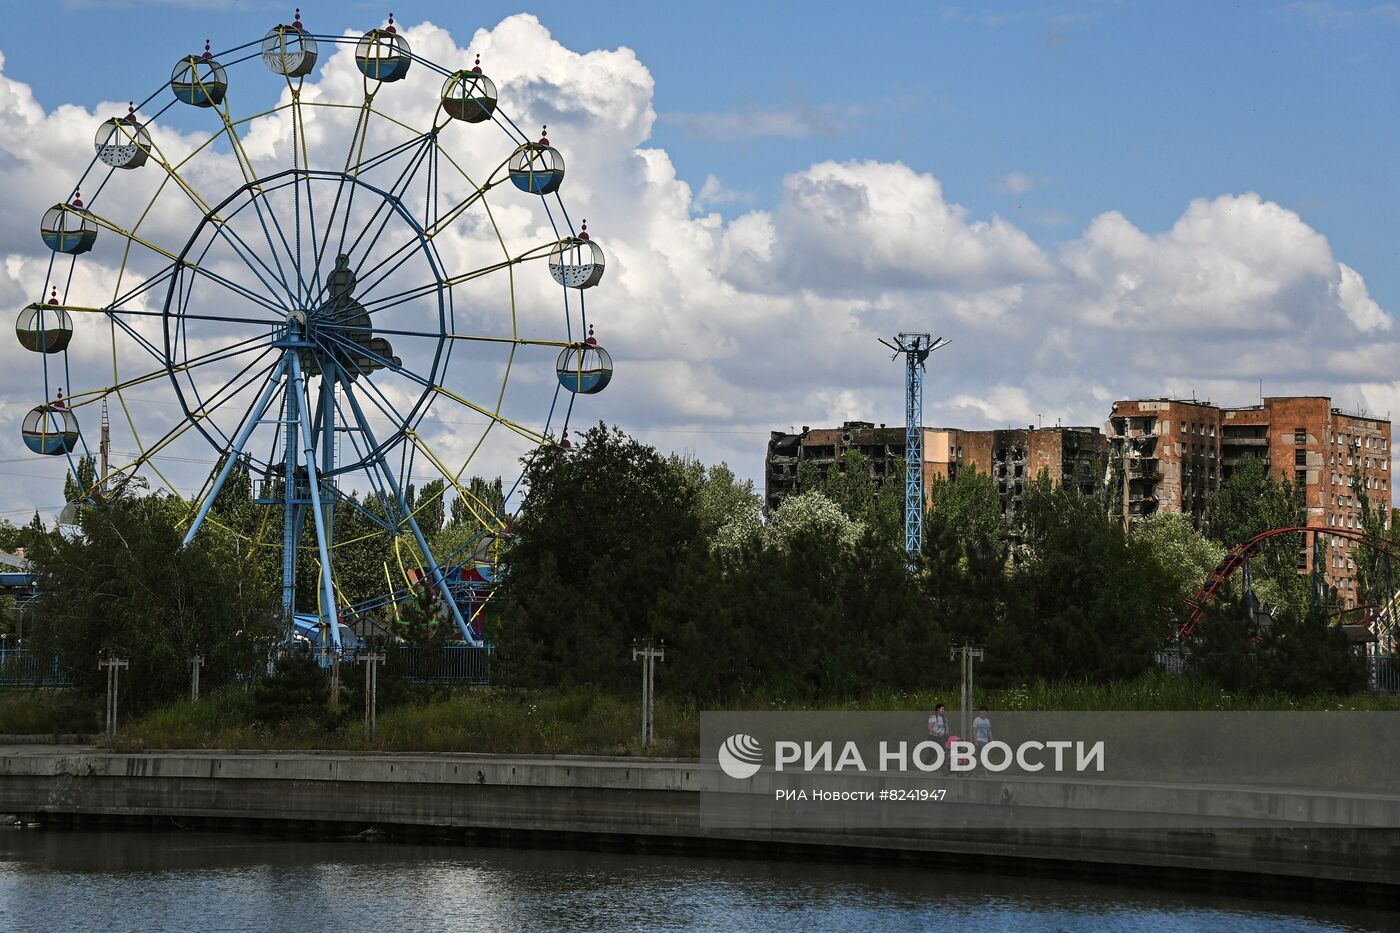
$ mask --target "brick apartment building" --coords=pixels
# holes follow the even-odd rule
[[[954,478],[959,469],[970,468],[992,476],[1001,499],[1003,513],[1014,514],[1020,510],[1027,484],[1045,470],[1056,484],[1072,483],[1088,493],[1103,483],[1108,460],[1108,442],[1097,428],[1074,427],[1030,428],[980,431],[947,428],[923,428],[923,467],[926,491],[931,490],[935,477]],[[802,428],[801,433],[771,432],[765,466],[765,505],[770,512],[798,488],[798,468],[804,463],[813,463],[823,472],[853,449],[869,459],[872,481],[880,482],[897,471],[896,463],[904,459],[906,429],[851,420],[836,428]]]
[[[1308,527],[1360,529],[1359,501],[1352,488],[1353,471],[1361,470],[1372,507],[1380,507],[1388,521],[1391,506],[1390,463],[1391,426],[1388,420],[1333,408],[1328,397],[1274,397],[1250,407],[1223,408],[1207,403],[1162,398],[1116,401],[1106,429],[1115,460],[1122,463],[1122,514],[1126,523],[1162,510],[1189,514],[1198,525],[1206,516],[1206,498],[1228,480],[1240,458],[1250,453],[1262,459],[1276,475],[1292,481],[1303,490]],[[1329,585],[1337,588],[1346,607],[1356,605],[1356,543],[1337,534],[1327,537],[1328,566],[1322,569]],[[1311,570],[1310,548],[1299,564]]]

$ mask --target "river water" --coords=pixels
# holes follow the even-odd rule
[[[437,930],[608,931],[714,930],[795,933],[811,930],[890,931],[914,930],[1037,931],[1336,931],[1400,929],[1400,917],[1377,910],[1136,886],[892,864],[783,861],[530,849],[473,848],[378,841],[296,841],[244,834],[0,830],[0,931],[324,930],[396,933]]]

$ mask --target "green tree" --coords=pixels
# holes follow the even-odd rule
[[[676,470],[693,493],[697,518],[703,535],[713,543],[725,525],[751,525],[761,513],[761,500],[755,491],[751,480],[738,480],[726,463],[708,466],[693,458],[683,458],[673,454],[668,459],[668,466]]]
[[[583,434],[573,449],[547,445],[527,464],[524,479],[528,491],[504,557],[506,572],[497,598],[503,602],[498,633],[494,633],[502,675],[525,684],[593,684],[613,688],[632,683],[636,671],[627,650],[633,638],[659,635],[655,607],[681,571],[707,549],[695,508],[695,493],[654,449],[600,423]]]
[[[1197,531],[1188,516],[1178,513],[1159,512],[1145,518],[1133,526],[1132,538],[1145,552],[1153,556],[1167,575],[1173,579],[1178,602],[1183,603],[1195,595],[1210,573],[1226,555],[1226,548]]]
[[[277,635],[277,591],[225,530],[210,525],[187,547],[182,547],[185,502],[160,494],[141,497],[111,496],[82,510],[78,535],[31,530],[29,556],[37,573],[45,580],[45,594],[35,612],[32,645],[37,651],[57,653],[81,689],[96,694],[106,680],[96,666],[100,656],[114,654],[131,658],[130,676],[123,680],[127,709],[140,709],[184,693],[188,688],[187,658],[197,652],[206,657],[202,677],[212,687],[255,672]]]
[[[823,538],[846,550],[852,550],[867,530],[865,525],[853,519],[836,503],[817,490],[787,497],[769,519],[763,530],[763,538],[767,545],[782,550],[807,537]]]
[[[1389,589],[1397,584],[1394,572],[1390,567],[1384,545],[1390,543],[1392,552],[1400,557],[1400,531],[1389,521],[1392,511],[1387,493],[1380,501],[1374,501],[1371,487],[1373,480],[1366,471],[1363,457],[1357,456],[1350,480],[1351,494],[1356,498],[1360,512],[1361,529],[1374,544],[1358,546],[1352,553],[1356,561],[1358,593],[1361,604],[1379,605],[1387,601],[1393,594]]]
[[[974,467],[959,470],[952,478],[936,477],[930,491],[930,514],[936,514],[944,520],[964,548],[979,552],[989,557],[994,554],[1004,561],[1006,552],[1007,524],[1001,512],[1001,500],[990,474],[978,472]]]
[[[1240,458],[1229,481],[1208,499],[1206,536],[1229,549],[1267,530],[1284,527],[1302,527],[1306,522],[1306,512],[1303,491],[1287,479],[1278,480],[1263,461],[1249,454]],[[1300,609],[1311,602],[1311,584],[1307,577],[1299,572],[1301,550],[1310,544],[1305,535],[1280,535],[1262,542],[1251,563],[1256,591],[1267,603]]]
[[[1086,679],[1102,682],[1136,676],[1151,666],[1153,656],[1174,630],[1179,610],[1174,582],[1147,548],[1128,539],[1119,524],[1105,516],[1101,502],[1072,488],[1053,486],[1045,473],[1028,486],[1024,512],[1025,559],[1010,578],[1006,630],[997,633],[1001,640],[1016,640],[1024,675]]]
[[[836,505],[850,519],[883,540],[894,541],[902,540],[903,526],[904,467],[901,461],[888,475],[876,476],[871,459],[856,450],[848,450],[837,462],[824,467],[807,460],[799,466],[797,488],[802,492],[817,492]]]

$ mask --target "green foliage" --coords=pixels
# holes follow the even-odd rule
[[[328,725],[335,720],[329,710],[330,690],[327,672],[307,653],[300,651],[287,651],[278,658],[272,672],[254,686],[252,717],[254,721],[267,724],[278,724],[294,721],[321,722]]]
[[[842,549],[852,549],[868,528],[820,491],[811,491],[787,497],[772,515],[763,530],[763,539],[766,545],[781,550],[792,547],[796,540],[810,538],[827,540]]]
[[[99,730],[99,707],[77,692],[64,689],[39,688],[35,689],[11,689],[0,691],[0,734],[48,734],[63,733],[90,734]]]
[[[1098,501],[1071,488],[1053,487],[1044,474],[1028,487],[1024,512],[1025,558],[1011,578],[1005,629],[997,633],[997,648],[1011,654],[1006,662],[1034,675],[1107,680],[1135,677],[1148,669],[1156,652],[1173,631],[1179,606],[1176,584],[1146,547],[1127,539],[1120,525],[1105,515]],[[999,671],[1004,676],[1012,675],[1014,668]]]
[[[904,469],[902,464],[894,471],[883,477],[876,476],[871,460],[859,451],[848,450],[839,461],[824,468],[808,460],[799,466],[797,489],[802,493],[818,493],[834,504],[853,522],[871,531],[877,539],[893,543],[902,542],[903,528]]]
[[[1259,626],[1246,598],[1222,600],[1205,613],[1190,646],[1190,671],[1230,692],[1271,692],[1297,698],[1326,694],[1343,695],[1363,689],[1365,682],[1365,665],[1341,627],[1331,624],[1325,607],[1310,607],[1304,610],[1282,609],[1274,620]]]
[[[704,556],[707,548],[695,510],[696,490],[652,448],[600,423],[583,434],[573,449],[547,445],[528,463],[524,479],[529,494],[504,559],[507,570],[498,598],[504,604],[496,638],[500,672],[515,683],[616,686],[634,681],[635,669],[627,649],[633,639],[657,635],[655,608],[676,578],[677,569]]]
[[[1132,540],[1144,551],[1153,556],[1166,574],[1173,579],[1177,602],[1184,602],[1196,593],[1209,574],[1225,556],[1227,549],[1199,532],[1193,526],[1189,516],[1178,513],[1159,512],[1145,518],[1132,527]]]
[[[754,490],[752,480],[739,481],[726,463],[708,467],[696,459],[679,457],[673,454],[667,460],[668,465],[678,473],[693,495],[694,508],[703,536],[713,542],[726,525],[756,522],[761,510],[761,500]]]
[[[1306,517],[1303,490],[1295,487],[1289,479],[1276,479],[1263,461],[1251,455],[1239,458],[1229,481],[1208,499],[1207,536],[1228,549],[1270,529],[1305,525]],[[1251,560],[1256,589],[1262,599],[1271,604],[1300,610],[1311,602],[1310,581],[1298,572],[1300,550],[1308,544],[1301,535],[1280,535],[1263,542],[1258,556]]]
[[[1000,553],[1004,552],[1007,528],[1001,509],[1001,500],[990,474],[978,472],[973,466],[958,471],[952,478],[936,477],[929,492],[931,506],[929,514],[937,514],[953,531],[964,548],[979,549],[991,548]]]
[[[1380,502],[1374,502],[1368,486],[1372,479],[1364,467],[1365,458],[1357,455],[1350,480],[1351,493],[1357,500],[1360,512],[1361,530],[1374,541],[1400,544],[1400,531],[1390,521],[1389,493],[1383,493]],[[1391,590],[1397,583],[1393,569],[1387,574],[1388,564],[1384,549],[1374,546],[1360,546],[1349,553],[1356,561],[1359,605],[1380,605],[1392,595]],[[1400,555],[1400,547],[1393,547],[1393,553]]]
[[[23,531],[7,520],[0,519],[0,551],[11,553],[23,546]]]
[[[32,528],[28,532],[29,558],[45,583],[45,593],[33,614],[30,647],[41,653],[56,653],[70,670],[79,689],[92,696],[105,689],[105,674],[96,666],[100,657],[112,655],[130,658],[131,667],[122,678],[123,704],[136,711],[185,692],[189,682],[188,658],[197,652],[206,658],[201,677],[211,688],[254,672],[276,635],[278,612],[275,589],[229,534],[211,525],[186,548],[181,545],[186,505],[168,496],[143,496],[113,496],[82,509],[79,533],[67,536]]]

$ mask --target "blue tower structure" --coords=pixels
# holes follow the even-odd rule
[[[881,343],[895,351],[891,359],[904,355],[906,363],[905,385],[906,393],[905,498],[905,545],[911,571],[916,568],[923,541],[923,522],[925,503],[922,432],[923,410],[923,379],[927,358],[932,351],[946,345],[947,341],[943,337],[933,338],[929,333],[912,333],[900,332],[893,342],[881,339]]]

